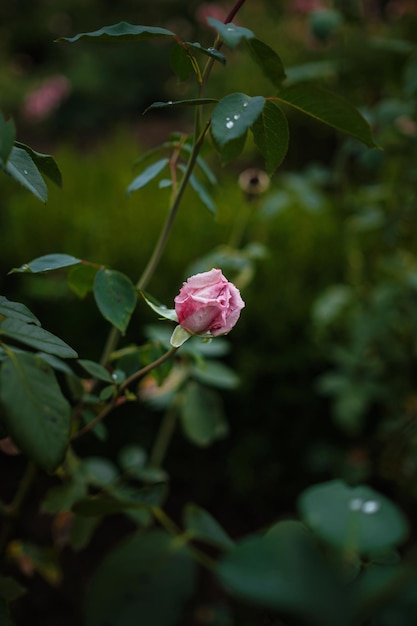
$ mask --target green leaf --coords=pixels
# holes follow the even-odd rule
[[[10,301],[4,296],[0,296],[0,316],[5,316],[3,317],[17,319],[23,322],[30,323],[40,326],[40,322],[32,312],[23,304]]]
[[[216,215],[216,206],[214,202],[209,194],[205,188],[199,181],[193,173],[189,180],[191,186],[198,195],[200,200],[204,205],[212,214]]]
[[[301,623],[313,626],[331,626],[335,624],[346,626],[350,624],[351,611],[342,587],[334,573],[326,567],[307,532],[298,525],[291,522],[278,523],[272,535],[249,537],[227,552],[219,564],[217,574],[222,584],[228,591],[244,601],[281,613],[297,617]]]
[[[151,509],[156,506],[159,506],[166,493],[166,484],[160,484],[144,487],[139,489],[126,487],[120,487],[112,486],[111,493],[84,498],[74,504],[73,509],[77,514],[88,516],[98,516],[109,515],[134,510]]]
[[[214,144],[219,153],[221,160],[222,165],[226,164],[240,155],[244,148],[246,140],[247,134],[246,131],[243,135],[236,139],[233,139],[223,146],[216,145],[215,141]]]
[[[181,422],[184,433],[189,440],[194,444],[201,447],[206,447],[210,445],[215,441],[226,436],[228,432],[228,427],[224,417],[219,396],[214,392],[203,387],[197,383],[191,382],[186,387],[181,408]]]
[[[77,34],[76,36],[69,38],[59,38],[57,42],[64,42],[73,43],[83,38],[89,38],[107,40],[134,41],[158,38],[171,37],[175,37],[175,33],[166,29],[157,27],[152,27],[140,25],[134,25],[124,22],[105,27],[95,31]]]
[[[71,347],[62,340],[51,333],[39,327],[32,324],[27,324],[17,319],[10,319],[6,318],[0,325],[0,336],[2,335],[34,348],[64,358],[76,358],[78,355]]]
[[[14,144],[15,136],[15,129],[13,121],[11,119],[6,121],[0,111],[0,167],[4,167],[6,164]]]
[[[228,143],[245,135],[248,130],[255,122],[260,115],[265,105],[265,98],[258,96],[252,98],[242,93],[233,93],[220,100],[213,112],[211,122],[211,134],[217,146],[222,147]]]
[[[161,304],[154,298],[149,294],[145,292],[141,291],[140,293],[149,307],[161,317],[169,320],[178,323],[178,317],[175,309],[169,309],[164,305]]]
[[[21,267],[12,269],[10,273],[38,273],[56,270],[82,263],[82,260],[67,254],[49,254],[37,258],[30,262],[21,266]]]
[[[103,457],[89,457],[83,460],[83,467],[88,484],[92,486],[106,488],[117,480],[119,473],[113,462]]]
[[[250,38],[246,40],[250,53],[264,74],[275,86],[279,88],[286,76],[283,64],[278,54],[265,43],[255,38]]]
[[[48,472],[52,472],[63,462],[69,440],[71,412],[70,406],[63,395],[52,370],[40,357],[27,353],[12,353],[8,359],[2,363],[0,374],[0,397],[6,413],[2,417],[8,432],[17,446],[36,464]]]
[[[184,514],[184,522],[185,530],[194,538],[219,548],[227,550],[233,547],[234,543],[226,532],[214,518],[205,510],[194,504],[189,504],[185,507]]]
[[[5,166],[5,171],[15,180],[43,202],[46,202],[48,197],[48,191],[45,183],[37,167],[32,159],[24,149],[14,146],[11,151],[9,158]]]
[[[59,187],[62,187],[62,176],[58,166],[55,160],[52,156],[38,152],[25,144],[19,142],[15,142],[16,146],[26,151],[40,171]]]
[[[179,106],[196,106],[208,104],[213,104],[218,103],[218,99],[208,98],[197,98],[193,99],[188,99],[175,101],[159,102],[155,102],[150,105],[144,112],[145,113],[151,109],[160,108],[173,108]]]
[[[98,518],[91,517],[87,518],[79,515],[75,515],[72,524],[70,531],[70,541],[72,549],[76,551],[86,548],[91,543],[92,536],[100,522],[102,518],[96,517]]]
[[[99,380],[112,383],[114,382],[110,373],[105,367],[100,364],[90,360],[80,359],[78,362],[90,375]]]
[[[235,47],[239,44],[242,39],[249,39],[254,38],[254,33],[249,29],[237,26],[231,22],[226,24],[212,17],[208,17],[207,21],[209,25],[213,27],[222,38],[225,43],[231,48]]]
[[[174,72],[180,81],[184,81],[188,79],[194,71],[194,67],[189,55],[184,47],[177,43],[171,48],[170,60],[170,64]]]
[[[186,42],[187,46],[199,51],[208,56],[214,59],[224,65],[226,64],[226,57],[216,49],[211,47],[207,48],[203,47],[200,43],[196,42]]]
[[[146,168],[141,174],[136,177],[128,187],[126,191],[127,195],[130,195],[131,192],[142,188],[148,184],[152,180],[158,176],[158,175],[164,168],[169,162],[169,158],[164,158]]]
[[[55,514],[64,511],[70,511],[74,503],[86,496],[87,492],[87,485],[83,482],[79,480],[72,480],[49,489],[41,505],[41,511],[51,514]]]
[[[182,613],[194,590],[195,568],[194,560],[188,548],[159,530],[155,530],[142,534],[134,535],[119,545],[105,558],[94,577],[87,598],[85,617],[85,626],[130,626],[136,624],[142,624],[148,626],[174,626],[182,622]]]
[[[284,159],[288,150],[289,134],[288,123],[286,117],[279,107],[267,101],[260,115],[253,125],[252,128],[255,143],[260,151],[265,160],[267,173],[271,176]]]
[[[222,363],[217,361],[204,361],[196,365],[191,365],[191,375],[201,383],[212,386],[224,389],[235,389],[239,384],[239,378],[234,371]]]
[[[402,513],[390,500],[367,486],[349,487],[341,481],[336,480],[310,487],[301,494],[298,503],[301,516],[319,538],[339,549],[367,555],[386,552],[402,542],[406,538],[408,531],[408,524]]]
[[[125,332],[136,304],[137,294],[135,287],[129,278],[124,274],[114,270],[102,269],[97,272],[94,282],[94,296],[98,307],[103,317],[116,327],[123,333]]]
[[[260,115],[265,104],[265,100],[262,96],[258,96],[251,98],[243,93],[235,93],[227,96],[218,103],[213,112],[211,123],[211,134],[216,148],[220,153],[223,164],[238,156],[243,149],[245,142],[248,129],[254,124]]]
[[[78,297],[83,298],[94,289],[94,280],[98,270],[98,268],[91,265],[83,263],[72,268],[69,272],[67,278],[67,283],[69,287]]]
[[[371,128],[367,122],[354,106],[340,96],[331,92],[310,84],[297,84],[284,89],[273,99],[286,104],[322,122],[363,142],[369,147],[379,147],[375,142],[373,138]]]

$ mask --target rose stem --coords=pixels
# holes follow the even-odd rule
[[[193,170],[207,131],[210,125],[210,120],[200,135],[199,128],[200,107],[196,107],[195,118],[194,145],[180,187],[175,195],[159,238],[156,244],[152,255],[146,267],[136,285],[137,290],[144,290],[151,279],[158,265],[163,253],[170,234],[184,193]],[[112,327],[103,350],[100,362],[102,365],[106,365],[112,352],[115,350],[120,337],[120,332],[117,328]],[[204,88],[207,82],[214,63],[214,59],[210,57],[203,71],[201,83],[199,86],[199,98],[204,92]],[[223,23],[231,22],[246,0],[237,0]],[[219,50],[223,42],[217,36],[214,47]]]

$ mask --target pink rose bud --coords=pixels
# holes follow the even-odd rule
[[[190,334],[210,336],[218,336],[229,332],[234,326],[238,320],[241,310],[245,305],[237,288],[224,277],[220,269],[212,269],[212,270],[191,276],[183,285],[179,294],[175,299],[175,308],[180,326]]]

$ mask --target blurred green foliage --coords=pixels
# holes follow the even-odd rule
[[[240,374],[240,387],[223,395],[231,434],[210,449],[192,448],[181,436],[174,438],[166,466],[176,481],[176,500],[169,503],[175,515],[198,489],[199,502],[214,512],[221,511],[225,527],[235,536],[288,515],[294,508],[295,495],[312,482],[340,476],[350,483],[367,480],[390,491],[400,489],[401,503],[415,513],[417,428],[416,415],[417,298],[416,223],[417,214],[416,13],[390,14],[390,3],[333,2],[331,10],[302,12],[280,2],[248,3],[244,20],[280,53],[288,69],[289,83],[316,79],[358,104],[371,123],[383,151],[368,150],[291,112],[291,138],[288,158],[267,192],[257,200],[248,201],[237,182],[242,169],[260,165],[249,144],[240,162],[226,171],[211,162],[222,183],[213,194],[219,211],[214,219],[191,189],[187,194],[160,269],[148,289],[168,306],[191,269],[202,268],[214,258],[223,258],[230,266],[230,278],[241,277],[246,308],[230,340],[234,347],[225,361]],[[54,38],[103,26],[102,9],[109,24],[120,19],[160,25],[159,12],[164,12],[164,25],[184,32],[191,41],[202,27],[196,20],[197,4],[170,2],[143,3],[139,11],[129,3],[69,3],[62,0],[51,9],[47,2],[15,2],[1,8],[0,53],[7,61],[0,71],[0,107],[17,114],[19,132],[51,143],[65,180],[63,191],[51,187],[48,205],[42,206],[11,181],[3,182],[0,204],[0,290],[29,305],[49,329],[78,349],[82,345],[85,358],[97,359],[107,328],[89,295],[80,303],[59,273],[46,277],[7,275],[8,270],[50,252],[68,253],[125,272],[135,281],[146,263],[164,218],[169,190],[159,190],[157,181],[127,198],[124,192],[134,174],[130,166],[156,136],[189,123],[154,112],[139,122],[139,115],[152,100],[187,94],[187,86],[176,85],[166,68],[167,49],[163,44],[134,58],[130,46],[90,48],[87,43],[75,48],[52,43]],[[24,120],[20,108],[27,90],[57,71],[69,78],[72,91],[59,110],[38,125]],[[123,409],[109,423],[109,455],[116,458],[123,438],[147,447],[160,413],[150,405],[139,416]],[[253,95],[264,87],[263,77],[249,70],[251,61],[238,64],[232,53],[227,74],[219,67],[210,88],[217,96],[235,89]],[[256,242],[259,257],[246,275],[239,272],[241,257],[234,257],[228,244],[237,240],[241,251]],[[142,340],[143,324],[156,321],[144,304],[136,311],[125,341]],[[19,20],[21,8],[27,9],[27,21]],[[88,441],[90,455],[101,447]],[[64,135],[66,144],[53,145]]]

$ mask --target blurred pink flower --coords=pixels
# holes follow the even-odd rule
[[[195,15],[197,21],[205,25],[207,24],[207,20],[210,16],[222,22],[226,19],[227,15],[226,9],[220,5],[215,3],[201,3],[197,8]]]
[[[50,78],[45,81],[38,87],[28,92],[22,106],[22,114],[28,121],[37,122],[45,118],[60,106],[63,100],[67,98],[71,90],[71,85],[69,81],[66,77],[58,75]]]

